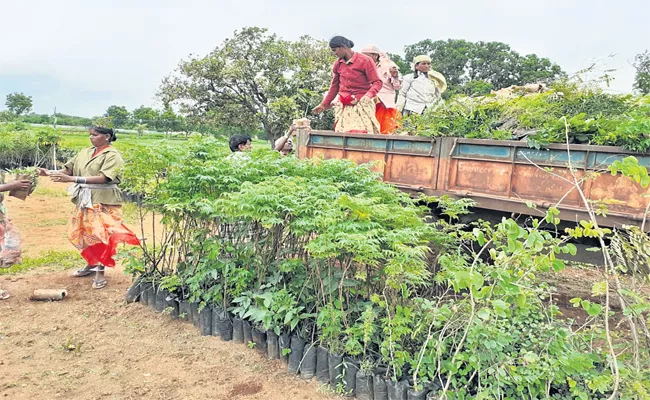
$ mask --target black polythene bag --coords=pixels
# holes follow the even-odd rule
[[[363,372],[359,370],[356,375],[356,380],[355,391],[357,400],[374,400],[373,391],[373,375],[368,375]]]
[[[302,359],[305,343],[303,339],[296,335],[293,335],[291,338],[290,347],[291,351],[289,355],[288,372],[295,375],[299,372],[300,364]]]
[[[427,394],[426,399],[427,400],[440,400],[439,391],[437,390],[435,391],[431,391]]]
[[[244,320],[243,323],[243,330],[244,344],[249,345],[249,343],[253,342],[252,331],[252,327],[249,321]]]
[[[166,295],[166,291],[158,287],[158,291],[156,293],[155,308],[156,312],[162,313],[165,310],[166,306],[166,300],[165,302]]]
[[[291,341],[290,336],[288,333],[281,333],[279,337],[279,339],[280,355],[285,364],[288,364],[289,360],[289,353],[291,349],[290,344]]]
[[[192,321],[192,315],[190,303],[186,300],[184,299],[179,302],[179,316],[183,321],[190,322]]]
[[[126,292],[125,296],[125,300],[127,304],[135,302],[139,300],[143,288],[142,283],[142,275],[140,275],[133,283]]]
[[[153,309],[155,309],[156,297],[156,293],[158,288],[157,286],[152,284],[151,289],[150,287],[149,293],[147,298],[148,302],[148,306]]]
[[[384,377],[380,375],[376,374],[373,378],[373,392],[374,400],[388,400],[388,394],[386,381]]]
[[[179,303],[176,297],[172,295],[171,295],[169,291],[165,290],[164,293],[165,297],[164,301],[165,305],[165,310],[169,310],[170,316],[174,319],[178,319],[179,317]]]
[[[198,308],[199,310],[199,303],[194,302],[190,304],[192,321],[193,325],[200,328],[200,314]]]
[[[148,296],[151,290],[151,285],[152,284],[147,282],[142,285],[142,290],[140,296],[140,302],[144,305],[148,305]]]
[[[302,379],[309,380],[315,376],[316,372],[316,363],[317,353],[316,348],[313,343],[306,343],[304,346],[302,360],[300,364],[300,375]]]
[[[330,352],[329,357],[329,373],[330,387],[336,391],[338,384],[343,382],[343,356],[334,354]]]
[[[232,340],[237,343],[245,343],[244,339],[243,322],[242,320],[238,318],[234,318],[232,322]]]
[[[272,360],[276,360],[280,358],[279,339],[278,335],[274,333],[271,329],[266,332],[267,346],[267,357]]]
[[[327,348],[320,346],[317,347],[316,366],[316,379],[320,382],[325,383],[329,383],[329,352]]]
[[[198,312],[200,321],[199,324],[200,331],[202,336],[212,336],[212,308],[207,306],[200,309],[202,310]]]
[[[217,320],[216,327],[218,331],[218,335],[220,336],[222,340],[227,341],[231,341],[233,338],[233,325],[229,315],[227,311],[222,310],[217,316]],[[213,322],[213,328],[215,325],[213,320]],[[214,313],[213,316],[214,319]]]
[[[219,336],[218,322],[218,318],[219,314],[223,311],[218,307],[213,305],[212,309],[211,324],[212,324],[211,331],[213,336]]]
[[[417,390],[413,388],[412,388],[408,390],[407,395],[407,400],[426,400],[427,394],[429,393],[429,389],[425,388],[421,390]]]
[[[255,343],[254,349],[258,351],[260,353],[264,355],[266,355],[267,352],[266,335],[265,331],[261,331],[256,328],[253,328],[252,333],[253,342]]]
[[[359,369],[359,363],[351,359],[346,357],[344,360],[344,369],[345,371],[343,379],[344,387],[344,395],[347,397],[354,397],[356,392],[356,376]]]
[[[387,382],[388,400],[407,400],[407,390],[408,388],[405,382],[401,381],[397,382],[393,380],[388,380]]]

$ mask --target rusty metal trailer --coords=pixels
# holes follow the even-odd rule
[[[549,207],[556,206],[561,210],[560,219],[575,222],[587,218],[580,193],[566,179],[572,180],[572,168],[588,201],[606,201],[608,212],[606,217],[599,217],[599,223],[604,226],[641,225],[650,202],[650,188],[645,189],[631,179],[618,175],[613,177],[607,170],[608,164],[633,154],[643,166],[650,168],[650,155],[630,152],[618,147],[602,146],[553,144],[542,150],[529,148],[525,142],[442,137],[432,138],[390,135],[346,134],[327,131],[299,131],[297,143],[298,157],[315,157],[347,159],[360,163],[376,162],[373,169],[382,175],[384,181],[410,193],[422,193],[432,196],[448,195],[473,199],[481,209],[543,217]],[[646,224],[646,230],[650,230],[650,224]]]

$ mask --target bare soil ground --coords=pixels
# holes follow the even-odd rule
[[[10,291],[12,298],[0,302],[0,397],[10,399],[260,399],[270,400],[291,399],[330,399],[335,397],[315,382],[305,382],[288,374],[282,363],[268,361],[244,345],[223,342],[217,338],[200,336],[197,328],[153,312],[139,304],[126,305],[122,297],[131,283],[119,267],[107,273],[108,286],[100,291],[91,289],[91,278],[73,278],[68,271],[34,270],[17,275],[0,275],[0,287]],[[22,233],[26,257],[34,257],[50,250],[72,250],[66,238],[68,215],[72,208],[68,198],[63,195],[63,187],[41,179],[41,194],[36,194],[24,202],[11,198],[6,200],[7,209]],[[67,288],[69,295],[63,302],[32,302],[27,299],[35,288]],[[80,257],[78,268],[84,265]]]

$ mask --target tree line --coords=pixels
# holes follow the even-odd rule
[[[329,85],[334,58],[326,42],[304,36],[295,41],[285,40],[263,28],[249,27],[238,31],[207,55],[181,60],[176,70],[162,80],[158,96],[164,106],[161,110],[143,106],[130,111],[125,106],[111,105],[102,116],[91,118],[74,117],[62,114],[31,114],[32,98],[21,93],[11,93],[6,100],[7,111],[0,112],[0,121],[18,117],[26,122],[52,124],[75,125],[99,124],[124,129],[170,131],[195,131],[203,133],[262,132],[261,136],[273,140],[281,135],[294,118],[306,117],[311,109],[320,102]],[[504,42],[472,42],[459,39],[437,40],[426,39],[404,47],[404,54],[388,54],[404,75],[412,70],[410,61],[417,55],[426,54],[432,57],[432,68],[442,73],[447,79],[449,90],[444,94],[447,98],[457,94],[473,96],[486,94],[505,87],[533,83],[549,83],[567,77],[561,67],[547,58],[533,54],[521,55]],[[636,57],[634,64],[636,71],[634,89],[643,94],[650,94],[650,53],[646,51]],[[334,119],[330,112],[316,117],[311,116],[313,128],[331,129]]]

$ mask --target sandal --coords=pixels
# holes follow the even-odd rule
[[[105,287],[106,287],[107,283],[106,279],[103,278],[99,280],[93,279],[92,288],[95,289],[101,289]]]
[[[0,289],[0,300],[5,300],[9,298],[10,296],[8,292],[8,291]]]
[[[73,272],[72,276],[75,277],[85,277],[90,275],[94,273],[96,269],[92,266],[88,265],[84,267],[74,272]]]

